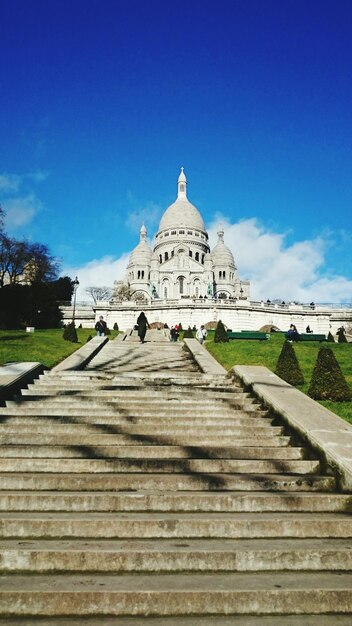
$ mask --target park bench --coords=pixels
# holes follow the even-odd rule
[[[299,334],[299,341],[320,341],[318,342],[326,341],[326,335],[324,334],[304,333]]]
[[[297,340],[295,341],[316,341],[320,342],[327,341],[326,336],[325,334],[305,333],[300,333]],[[285,332],[285,339],[289,339],[287,332]]]
[[[229,340],[238,340],[236,339],[245,340],[260,340],[260,341],[269,339],[270,338],[270,334],[258,331],[241,331],[239,332],[227,331],[227,336]]]

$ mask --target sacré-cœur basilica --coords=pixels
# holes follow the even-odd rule
[[[167,301],[174,300],[213,298],[230,299],[249,299],[249,282],[239,280],[232,251],[224,244],[224,230],[218,230],[218,241],[214,248],[210,250],[207,232],[201,215],[196,207],[187,198],[187,181],[182,167],[178,180],[177,199],[165,211],[160,222],[153,250],[148,244],[146,238],[147,232],[144,224],[140,231],[140,242],[131,254],[127,270],[126,281],[129,286],[133,299],[149,301],[159,299]]]
[[[225,243],[226,233],[219,227],[217,244],[210,250],[208,236],[201,213],[188,199],[186,176],[182,168],[178,178],[176,199],[165,211],[160,221],[153,248],[149,245],[145,225],[140,228],[140,240],[130,256],[124,281],[117,283],[115,295],[109,302],[99,302],[93,307],[78,308],[76,312],[76,322],[90,328],[101,314],[111,329],[116,322],[122,331],[133,327],[140,311],[144,310],[150,323],[166,324],[170,327],[178,322],[185,328],[205,324],[214,326],[220,318],[227,327],[236,330],[257,330],[266,325],[273,325],[282,330],[287,330],[291,323],[295,324],[300,332],[304,332],[307,325],[317,333],[334,332],[341,325],[351,323],[351,311],[323,306],[261,302],[250,301],[250,282],[239,277],[232,252]],[[65,317],[71,315],[67,310]]]

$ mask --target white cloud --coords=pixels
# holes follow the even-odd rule
[[[36,182],[42,182],[48,178],[49,174],[49,172],[45,170],[37,170],[35,171],[30,173],[26,175],[26,177]]]
[[[351,300],[352,288],[352,281],[342,276],[326,276],[323,272],[325,248],[331,243],[321,237],[310,240],[300,241],[287,245],[286,234],[272,232],[254,218],[233,224],[224,219],[213,223],[208,230],[211,248],[215,245],[217,238],[216,233],[221,222],[225,232],[225,243],[233,252],[239,275],[242,279],[248,278],[251,282],[251,296],[253,300],[280,298],[286,301],[312,302],[345,302]],[[93,260],[85,265],[65,268],[62,273],[73,278],[77,275],[80,283],[77,293],[77,301],[89,301],[90,297],[85,292],[86,288],[92,286],[113,286],[114,281],[124,279],[130,253],[124,253],[121,257],[116,258],[109,256]]]
[[[10,231],[24,225],[31,221],[35,214],[39,212],[42,208],[42,204],[38,197],[33,193],[30,193],[25,196],[22,196],[10,198],[4,201],[3,205],[6,215],[6,226]]]
[[[129,253],[124,253],[122,256],[116,259],[110,256],[103,257],[102,259],[95,259],[84,265],[75,267],[65,267],[62,272],[62,275],[68,275],[73,279],[77,276],[80,284],[77,290],[77,301],[91,301],[90,297],[85,291],[86,288],[93,286],[104,286],[113,287],[114,281],[123,279],[125,275],[129,257]]]
[[[18,191],[23,179],[21,176],[14,174],[8,174],[4,173],[0,175],[0,190],[5,193],[13,193]]]
[[[135,209],[129,212],[125,222],[128,227],[134,232],[139,232],[143,222],[147,228],[149,235],[154,231],[159,221],[162,211],[161,207],[151,201],[141,208]]]
[[[2,206],[5,212],[6,229],[13,230],[26,224],[43,208],[42,202],[32,190],[33,183],[39,183],[45,180],[49,175],[48,171],[40,170],[27,173],[21,175],[9,173],[4,173],[0,174],[0,190],[2,197]]]
[[[296,300],[302,302],[345,302],[351,299],[352,289],[352,281],[340,276],[325,276],[323,270],[325,249],[330,243],[321,237],[310,240],[300,241],[288,245],[286,241],[286,233],[276,233],[272,232],[254,218],[233,224],[224,219],[219,219],[210,226],[209,231],[211,246],[215,245],[217,238],[216,233],[220,224],[224,227],[225,235],[225,243],[233,252],[239,275],[242,279],[248,278],[251,282],[251,296],[253,300],[270,299],[280,298],[286,301]]]

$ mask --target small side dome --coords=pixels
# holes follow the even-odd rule
[[[218,237],[218,241],[211,253],[211,256],[214,266],[231,266],[235,267],[234,257],[230,249],[225,245],[224,240],[224,231],[222,227],[220,227],[217,233]]]
[[[145,225],[143,224],[140,230],[140,242],[132,252],[129,261],[129,265],[137,265],[141,266],[150,265],[151,260],[153,252],[146,240],[147,232]]]

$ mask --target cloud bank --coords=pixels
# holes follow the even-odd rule
[[[97,286],[104,286],[113,287],[114,281],[123,279],[125,275],[129,257],[129,252],[115,259],[109,255],[97,260],[93,260],[83,266],[71,267],[67,266],[63,268],[62,275],[70,276],[73,280],[77,276],[80,284],[77,290],[77,302],[92,302],[91,298],[85,291],[88,287]]]
[[[21,175],[10,173],[4,173],[0,174],[0,191],[1,205],[5,212],[5,222],[6,228],[10,231],[14,231],[30,222],[37,213],[41,211],[43,207],[42,203],[36,194],[31,190],[31,183],[39,183],[43,181],[48,177],[49,173],[41,170],[27,173]]]
[[[289,245],[287,241],[287,234],[273,232],[254,218],[231,224],[227,219],[218,219],[208,227],[211,248],[215,245],[217,238],[217,231],[221,223],[225,232],[225,243],[233,252],[240,278],[251,280],[251,300],[279,299],[288,301],[311,302],[350,302],[352,293],[352,281],[342,276],[324,274],[325,252],[330,242],[322,237],[309,240],[299,241]],[[112,286],[115,280],[123,279],[130,254],[125,254],[118,258],[108,257],[94,260],[85,265],[65,269],[63,273],[73,277],[78,275],[80,286],[77,295],[79,300],[89,300],[84,288],[91,286]]]

